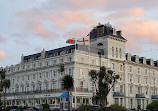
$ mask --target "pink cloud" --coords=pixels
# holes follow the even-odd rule
[[[55,27],[56,28],[63,32],[63,31],[67,31],[68,27],[69,26],[73,24],[74,26],[74,27],[78,25],[84,25],[89,26],[93,24],[96,24],[95,15],[93,12],[81,11],[66,11],[57,13],[53,13],[48,11],[45,13],[45,11],[42,11],[33,9],[31,10],[19,11],[18,16],[20,16],[22,21],[26,21],[25,27],[23,23],[22,26],[26,28],[26,32],[28,29],[30,34],[31,33],[44,37],[50,37],[52,35],[56,35],[51,33],[54,33],[46,27],[43,23],[44,20],[50,21]]]
[[[64,37],[69,38],[75,38],[77,39],[80,38],[88,36],[86,35],[89,34],[90,30],[91,32],[92,27],[76,27],[78,28],[73,28],[73,29],[65,33]]]
[[[21,19],[20,18],[21,22],[17,25],[20,25],[23,29],[24,33],[18,35],[36,35],[38,37],[45,38],[49,39],[50,38],[56,37],[57,35],[54,31],[49,29],[44,23],[44,21],[48,19],[50,15],[47,12],[35,9],[31,9],[33,10],[23,10],[22,12],[22,10],[18,12],[18,15]]]
[[[141,42],[138,41],[141,39],[137,39],[137,41],[129,38],[126,44],[126,49],[127,51],[132,53],[141,52],[142,51],[142,47],[141,44],[142,46]]]
[[[48,2],[45,2],[42,6],[43,9],[53,10],[56,9],[57,11],[66,10],[70,10],[68,11],[73,10],[73,11],[76,10],[82,10],[93,9],[91,10],[97,9],[101,9],[105,8],[105,7],[107,0],[70,0],[62,1],[64,0],[59,0],[55,2],[52,0],[48,0]]]
[[[122,11],[118,11],[111,14],[107,16],[109,18],[114,19],[118,18],[116,19],[120,18],[124,18],[123,19],[127,17],[131,17],[144,16],[145,14],[145,10],[141,8],[133,8],[128,10]]]
[[[135,19],[130,19],[122,21],[117,21],[116,23],[120,30],[121,28],[123,37],[127,39],[128,40],[126,44],[127,51],[136,53],[137,52],[142,52],[144,45],[144,41],[146,45],[147,44],[153,44],[157,45],[158,43],[158,32],[156,30],[158,27],[158,20],[147,20],[139,18],[133,18]]]
[[[51,19],[54,23],[58,29],[66,29],[68,25],[75,24],[82,24],[87,25],[96,24],[96,21],[94,19],[94,15],[95,17],[94,13],[90,12],[76,12],[70,11],[67,11],[63,12],[59,14],[55,14],[51,16]]]
[[[5,59],[7,55],[6,54],[3,50],[0,50],[0,60],[1,60]]]
[[[69,6],[72,7],[74,9],[81,9],[79,10],[87,9],[91,9],[89,8],[93,9],[97,9],[95,8],[99,9],[104,8],[106,4],[106,1],[108,0],[69,0],[68,4],[69,3],[68,7]]]
[[[130,37],[135,38],[136,42],[137,40],[137,38],[143,39],[147,39],[147,38],[153,43],[158,43],[158,31],[156,31],[158,28],[158,20],[145,20],[138,18],[136,19],[128,20],[123,22],[120,24],[121,30],[123,30],[124,35],[128,38]]]
[[[42,21],[38,20],[37,20],[33,22],[32,23],[29,27],[31,28],[33,34],[37,35],[44,38],[51,38],[56,36],[56,34],[54,33],[46,27]]]
[[[105,9],[109,11],[109,10],[113,10],[111,11],[116,10],[127,9],[137,7],[141,7],[145,9],[149,9],[148,10],[150,9],[157,8],[158,1],[156,0],[152,0],[152,2],[149,0],[146,1],[142,0],[107,0],[107,4],[105,8]]]

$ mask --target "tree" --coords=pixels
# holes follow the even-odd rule
[[[68,111],[70,111],[70,106],[69,93],[71,88],[73,88],[73,78],[69,75],[65,75],[63,79],[62,80],[62,85],[63,89],[66,89],[67,90],[67,94],[68,96],[67,95],[68,105]]]
[[[146,109],[150,111],[158,111],[158,100],[155,100],[153,101],[148,105]]]
[[[70,106],[69,93],[70,89],[73,88],[73,78],[69,75],[65,75],[62,80],[62,88],[67,90],[68,96],[67,98],[68,102],[68,111],[70,111]],[[62,73],[65,71],[64,65],[63,64],[61,65],[60,66],[59,72]]]
[[[3,80],[5,79],[6,74],[4,73],[6,73],[5,69],[1,68],[0,71],[0,92],[4,91],[3,90],[2,85],[1,85]],[[0,105],[1,103],[1,92],[0,94]]]
[[[108,102],[107,101],[107,96],[109,93],[111,89],[117,81],[118,78],[119,80],[119,75],[114,75],[114,72],[112,70],[108,70],[103,66],[102,66],[99,71],[98,74],[96,71],[92,70],[89,72],[89,74],[91,77],[91,79],[95,85],[96,89],[96,96],[95,94],[96,98],[98,98],[99,99],[100,107],[102,107],[106,106]],[[97,89],[96,84],[98,84],[98,88]]]
[[[2,82],[1,86],[2,86],[4,93],[4,107],[5,111],[6,111],[6,98],[5,97],[7,88],[11,87],[10,86],[10,80],[8,79],[4,79]]]
[[[60,65],[59,73],[60,72],[61,73],[65,71],[64,65]]]
[[[96,70],[91,70],[89,73],[89,74],[91,77],[91,79],[95,86],[96,90],[97,93],[97,86],[96,86],[98,78],[98,74]]]

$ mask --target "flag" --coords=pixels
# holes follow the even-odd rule
[[[75,39],[73,38],[74,39],[69,39],[65,42],[71,44],[75,44]]]
[[[86,45],[90,44],[89,43],[89,35],[85,36],[87,37],[79,38],[76,42],[77,44]]]

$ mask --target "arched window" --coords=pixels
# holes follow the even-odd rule
[[[114,47],[112,47],[112,57],[114,57]]]
[[[112,63],[112,70],[115,70],[115,65],[116,64]]]
[[[116,47],[116,58],[118,58],[118,49]]]
[[[119,51],[120,59],[122,58],[122,52],[121,47]]]

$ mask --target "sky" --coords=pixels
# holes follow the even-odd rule
[[[49,50],[65,46],[67,47],[66,40],[72,38],[79,38],[84,37],[99,23],[104,24],[109,23],[118,30],[122,30],[122,36],[128,40],[126,44],[126,52],[129,52],[133,54],[138,54],[141,58],[141,56],[145,56],[147,58],[153,58],[154,60],[158,60],[158,13],[157,15],[158,9],[158,0],[0,0],[0,67],[3,67],[13,65],[20,63],[21,59],[21,55],[24,54],[24,56],[40,52],[44,49]]]

